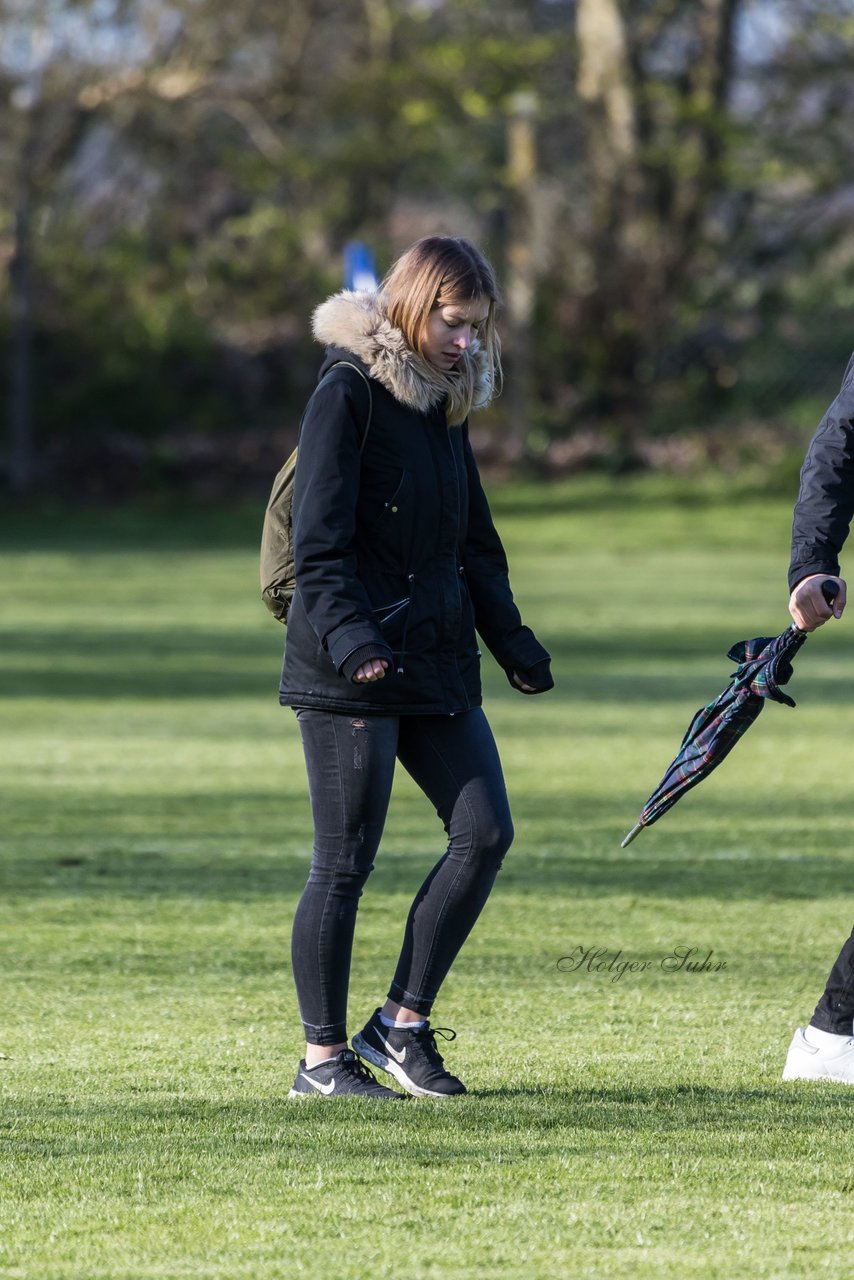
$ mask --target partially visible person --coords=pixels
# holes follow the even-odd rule
[[[844,614],[847,593],[845,581],[840,577],[839,555],[848,535],[854,509],[854,359],[852,355],[838,395],[825,414],[809,446],[801,473],[800,489],[794,513],[791,562],[789,571],[790,613],[796,625],[807,633]],[[786,1058],[783,1080],[831,1080],[854,1085],[854,931],[842,947],[828,977],[825,988],[807,1027],[796,1029]],[[839,588],[832,604],[826,600],[821,588],[830,578]]]

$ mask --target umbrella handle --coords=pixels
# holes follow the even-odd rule
[[[821,590],[823,597],[828,605],[831,606],[839,592],[839,586],[837,582],[832,579],[826,579],[821,585]],[[793,621],[790,625],[790,629],[794,632],[805,635],[809,633],[800,630]]]

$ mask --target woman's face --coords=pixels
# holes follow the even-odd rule
[[[460,303],[448,303],[435,306],[428,319],[422,344],[422,353],[429,363],[444,372],[452,371],[464,353],[469,347],[487,318],[489,307],[488,301],[482,298]]]

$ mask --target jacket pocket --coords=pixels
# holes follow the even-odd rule
[[[391,497],[384,502],[384,514],[389,515],[396,515],[399,510],[399,504],[403,501],[409,487],[410,481],[410,475],[408,471],[402,469],[399,481]]]
[[[392,486],[390,493],[387,486],[386,491],[387,496],[380,496],[378,509],[375,505],[377,499],[373,498],[374,511],[366,531],[371,534],[377,531],[389,534],[406,510],[411,487],[411,475],[407,470],[401,470],[398,479]]]
[[[388,628],[395,630],[394,624],[398,621],[402,623],[411,601],[411,596],[406,596],[400,599],[381,606],[373,607],[372,612],[381,630],[385,632]]]
[[[461,639],[469,642],[478,658],[482,656],[477,642],[475,613],[464,566],[459,563],[458,568],[458,582],[460,589],[461,615]]]

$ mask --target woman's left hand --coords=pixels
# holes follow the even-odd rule
[[[527,695],[536,695],[547,691],[554,687],[554,682],[550,670],[550,657],[545,657],[534,664],[531,668],[521,670],[514,668],[505,668],[508,679],[512,686]]]

